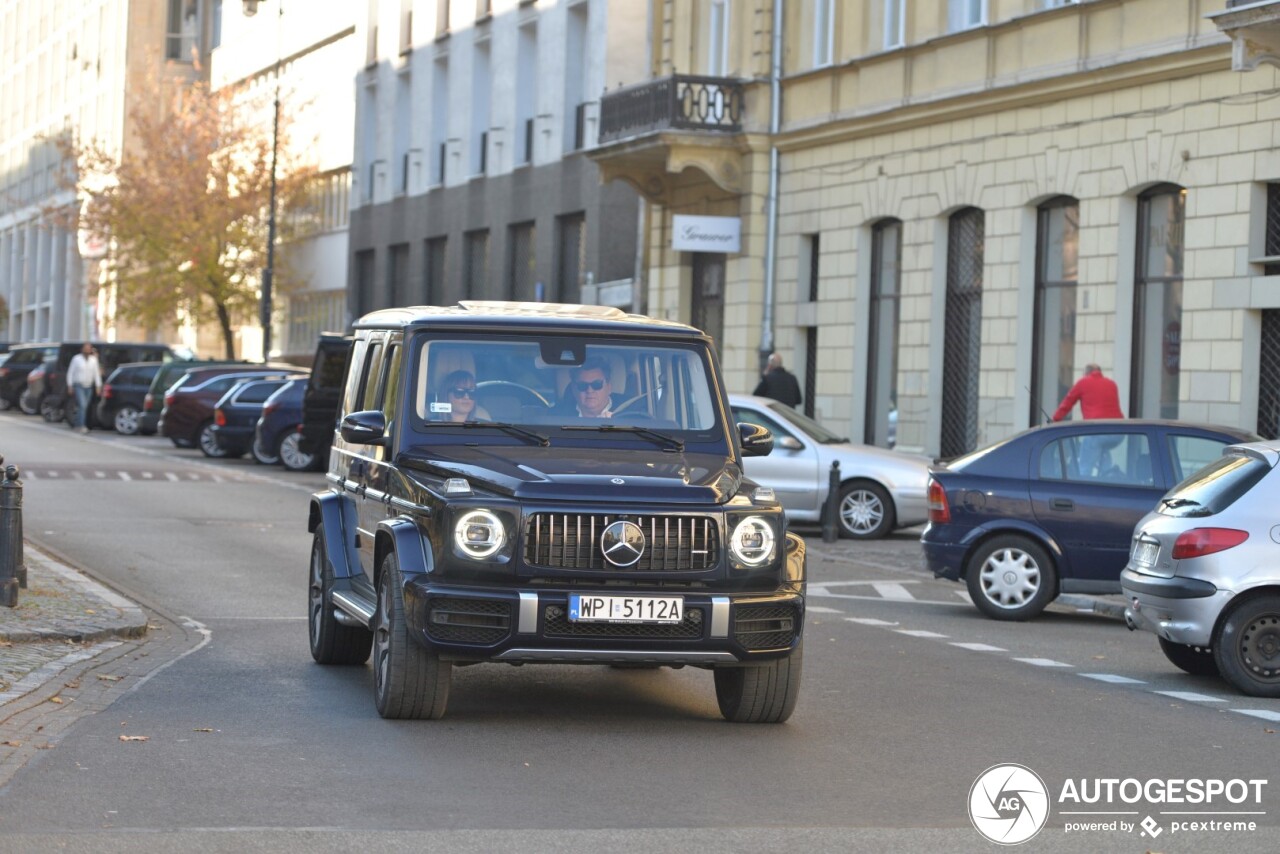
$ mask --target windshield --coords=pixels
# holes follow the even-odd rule
[[[848,442],[847,438],[839,436],[818,423],[788,406],[778,403],[773,403],[768,406],[772,414],[798,428],[820,444],[832,444]]]
[[[1270,469],[1262,460],[1244,454],[1230,452],[1199,470],[1171,489],[1161,500],[1157,509],[1164,515],[1184,517],[1210,516],[1221,512],[1250,490]]]
[[[468,441],[476,441],[484,425],[513,425],[532,432],[534,442],[568,427],[561,437],[619,436],[625,432],[660,444],[665,440],[652,437],[652,431],[686,440],[703,441],[721,437],[707,351],[702,346],[682,342],[650,341],[620,344],[557,336],[506,338],[456,336],[425,341],[414,360],[413,410],[416,430],[450,432],[449,427],[473,426],[464,432]],[[493,434],[519,435],[508,429],[493,427]],[[616,427],[641,427],[644,431],[617,431]]]

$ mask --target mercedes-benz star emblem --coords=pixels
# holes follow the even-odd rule
[[[636,563],[644,553],[645,545],[645,537],[641,528],[633,522],[625,521],[616,521],[605,528],[601,540],[601,547],[605,560],[618,567],[627,567]]]

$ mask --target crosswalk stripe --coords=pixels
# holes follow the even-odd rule
[[[896,582],[875,582],[872,586],[883,598],[891,600],[905,601],[909,600],[914,601],[915,597],[913,597],[903,584]]]
[[[865,618],[849,617],[845,619],[848,621],[871,626],[894,626],[899,625],[898,623],[881,620],[873,618]]]
[[[1114,674],[1102,673],[1080,673],[1082,677],[1093,679],[1104,682],[1114,684],[1147,684],[1141,680],[1134,679]]]
[[[1194,692],[1172,691],[1154,691],[1154,693],[1190,702],[1225,702],[1224,698],[1215,697]]]
[[[1050,659],[1042,658],[1016,658],[1013,660],[1021,662],[1043,667],[1058,667],[1069,668],[1074,666],[1069,664]]]
[[[914,637],[944,639],[950,636],[926,630],[919,630],[897,629],[895,632]]]
[[[1280,712],[1276,712],[1267,710],[1251,709],[1229,709],[1233,712],[1275,722],[1280,722]]]
[[[1009,650],[988,644],[980,643],[952,642],[950,645],[973,651],[986,652],[1006,652]]]

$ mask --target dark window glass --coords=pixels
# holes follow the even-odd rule
[[[1152,188],[1139,197],[1133,348],[1133,368],[1130,407],[1131,417],[1177,419],[1178,415],[1184,242],[1185,189],[1167,184]]]
[[[902,223],[897,220],[886,220],[874,226],[872,234],[872,258],[869,333],[867,409],[864,442],[883,447],[892,447],[896,442],[896,425],[898,337],[900,313],[900,282]]]
[[[1075,359],[1079,230],[1079,204],[1073,197],[1059,197],[1043,204],[1038,211],[1034,326],[1032,348],[1033,363],[1031,424],[1045,422],[1075,381]]]

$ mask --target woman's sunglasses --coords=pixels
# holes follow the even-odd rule
[[[601,379],[597,379],[592,381],[575,381],[573,384],[576,392],[580,393],[584,393],[589,390],[601,390],[605,384],[605,380]]]
[[[449,389],[449,392],[451,396],[459,398],[465,397],[474,399],[476,391],[474,387],[457,387]]]

